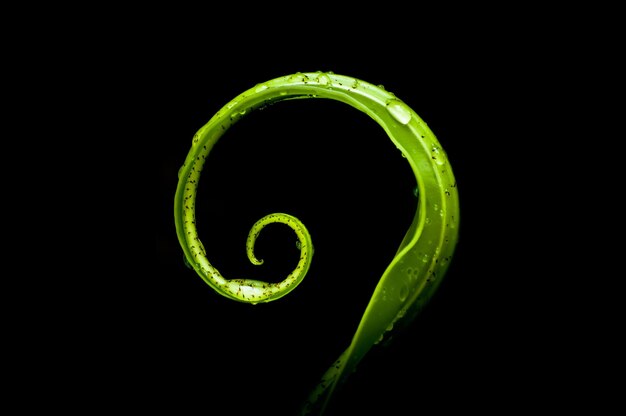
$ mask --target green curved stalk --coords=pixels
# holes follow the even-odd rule
[[[459,221],[459,202],[455,178],[446,154],[434,134],[420,117],[407,105],[392,93],[379,86],[354,78],[329,72],[312,72],[289,75],[261,83],[239,95],[221,109],[194,135],[192,146],[180,171],[174,206],[175,221],[178,238],[188,263],[206,283],[223,296],[242,302],[255,303],[273,301],[287,294],[300,283],[308,271],[313,256],[313,245],[306,227],[296,218],[285,213],[272,214],[263,218],[253,226],[247,241],[248,256],[253,263],[259,263],[254,254],[254,244],[256,237],[263,227],[272,222],[280,222],[291,227],[297,233],[301,253],[297,268],[280,283],[269,283],[246,279],[225,279],[209,262],[195,226],[195,201],[200,174],[209,152],[226,130],[251,111],[284,100],[310,98],[326,98],[343,102],[367,114],[381,126],[409,163],[417,181],[418,206],[411,225],[392,260],[377,285],[350,345],[329,368],[303,405],[301,415],[323,414],[337,389],[342,386],[361,360],[370,349],[384,339],[388,332],[409,324],[428,302],[438,287],[450,263],[457,242]]]

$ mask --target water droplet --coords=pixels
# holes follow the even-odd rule
[[[442,149],[436,146],[433,146],[432,151],[432,159],[439,165],[444,165],[446,162],[446,156]]]
[[[316,79],[319,84],[323,85],[327,85],[331,83],[331,81],[328,75],[324,73],[320,73],[317,77]]]
[[[427,263],[429,258],[429,255],[428,254],[424,254],[422,258],[422,262]]]
[[[405,301],[408,295],[408,286],[405,284],[404,283],[400,289],[399,294],[400,301],[403,302]]]
[[[263,91],[267,89],[269,87],[265,84],[261,84],[256,87],[255,92],[258,93]]]
[[[298,250],[301,250],[302,246],[301,242],[300,240],[296,240],[296,246]]]
[[[418,197],[419,193],[419,189],[418,186],[415,186],[413,189],[413,195],[416,197]]]
[[[306,77],[303,73],[299,72],[297,72],[291,76],[291,81],[298,82],[304,81]]]
[[[404,125],[408,124],[411,119],[412,115],[411,116],[411,111],[408,106],[399,100],[393,99],[387,102],[387,109],[394,119]]]

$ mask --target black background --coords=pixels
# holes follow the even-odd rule
[[[297,253],[289,230],[268,231],[258,249],[267,265],[254,268],[245,259],[244,242],[249,227],[265,213],[284,211],[298,216],[311,231],[316,250],[312,267],[304,282],[289,296],[271,304],[244,305],[221,298],[184,265],[173,222],[173,201],[178,171],[189,149],[193,134],[233,97],[258,83],[295,72],[333,71],[383,86],[409,104],[432,129],[446,151],[458,182],[461,211],[460,237],[453,263],[439,291],[411,328],[384,347],[371,350],[337,398],[332,414],[357,414],[376,408],[395,415],[416,407],[445,409],[462,404],[473,410],[498,409],[489,397],[512,395],[505,403],[526,407],[528,402],[507,387],[527,365],[517,351],[535,349],[525,334],[525,324],[516,306],[518,269],[507,262],[512,253],[508,242],[525,221],[503,207],[524,202],[513,200],[514,181],[504,156],[516,147],[514,130],[504,121],[511,116],[503,96],[516,90],[506,80],[493,75],[512,63],[484,56],[470,44],[452,44],[433,53],[360,53],[319,51],[306,48],[298,55],[258,47],[263,59],[220,59],[196,62],[193,56],[177,56],[178,74],[155,87],[161,115],[147,135],[151,141],[156,136],[159,184],[156,242],[156,275],[145,277],[147,290],[157,298],[146,313],[156,350],[152,371],[163,404],[185,402],[232,408],[233,413],[292,414],[325,370],[349,344],[374,287],[390,261],[416,209],[412,192],[414,181],[410,169],[381,128],[367,116],[343,104],[320,99],[283,102],[245,117],[221,138],[203,172],[197,212],[200,234],[212,262],[227,277],[244,276],[276,281],[288,273]]]
[[[245,239],[250,226],[265,214],[282,211],[298,216],[310,230],[315,247],[313,266],[302,284],[282,300],[253,306],[230,301],[218,295],[185,265],[175,231],[173,207],[178,172],[190,148],[192,137],[224,104],[258,83],[297,72],[331,71],[383,86],[404,101],[431,127],[447,154],[458,184],[461,214],[458,245],[449,270],[432,301],[407,331],[395,335],[391,343],[371,349],[334,402],[331,415],[358,414],[379,410],[389,415],[450,410],[501,413],[558,405],[564,396],[553,389],[573,372],[562,352],[571,308],[552,308],[564,295],[553,292],[566,276],[556,268],[562,255],[552,248],[566,223],[544,192],[563,192],[561,177],[548,173],[557,158],[551,127],[545,128],[557,115],[543,111],[555,94],[538,87],[559,77],[529,45],[523,31],[506,31],[507,20],[497,25],[434,26],[432,30],[397,30],[399,23],[357,25],[354,36],[302,26],[299,31],[265,15],[256,29],[217,30],[200,18],[188,20],[189,33],[169,23],[151,22],[159,28],[109,43],[106,37],[66,69],[67,84],[50,76],[54,94],[43,97],[61,109],[63,128],[52,132],[77,131],[78,142],[67,149],[68,163],[53,162],[63,177],[51,185],[57,194],[44,208],[60,207],[70,218],[53,221],[50,246],[64,250],[55,260],[73,262],[59,279],[43,274],[36,293],[49,308],[37,318],[36,342],[27,343],[31,365],[38,367],[33,390],[43,395],[54,384],[47,400],[54,405],[104,410],[158,410],[166,413],[255,414],[292,415],[326,369],[349,344],[375,286],[395,252],[414,214],[414,179],[405,160],[374,120],[344,104],[323,99],[282,102],[244,117],[219,140],[203,170],[197,208],[198,227],[210,260],[226,278],[246,277],[277,282],[289,272],[297,254],[291,231],[268,226],[257,245],[264,266],[251,266],[245,257]],[[68,111],[52,99],[64,95],[71,84],[76,111]],[[57,242],[57,235],[71,240],[71,248]],[[47,286],[63,294],[49,297]],[[344,24],[336,20],[328,29]]]
[[[248,115],[221,138],[203,172],[197,213],[201,236],[211,260],[225,276],[277,280],[290,270],[295,252],[293,234],[279,227],[265,230],[257,248],[267,264],[254,268],[245,257],[245,236],[252,223],[268,212],[287,211],[299,217],[310,229],[317,252],[305,281],[289,296],[266,305],[245,305],[222,298],[184,265],[174,226],[173,203],[178,171],[190,148],[193,135],[227,102],[258,83],[300,71],[332,71],[384,86],[413,108],[432,129],[446,151],[458,183],[461,212],[459,243],[449,270],[433,300],[405,333],[395,335],[392,343],[372,349],[338,395],[331,414],[429,414],[453,411],[499,414],[561,410],[606,405],[620,383],[602,383],[605,371],[620,376],[612,356],[620,326],[613,324],[615,301],[607,301],[618,272],[601,270],[620,263],[609,251],[613,240],[586,236],[599,230],[617,238],[615,209],[619,213],[619,164],[607,162],[621,130],[599,133],[614,113],[597,94],[615,96],[616,85],[609,81],[614,62],[612,12],[588,8],[498,7],[469,3],[432,10],[427,3],[344,6],[339,4],[294,4],[284,7],[260,4],[207,4],[198,9],[174,10],[171,4],[140,9],[103,7],[95,10],[28,10],[18,27],[30,36],[8,33],[4,54],[6,123],[15,129],[6,135],[5,225],[16,232],[7,234],[4,302],[7,396],[22,409],[36,406],[67,413],[135,412],[292,415],[323,372],[350,341],[374,287],[394,253],[412,215],[414,178],[391,142],[371,119],[344,104],[321,100],[289,101]]]

